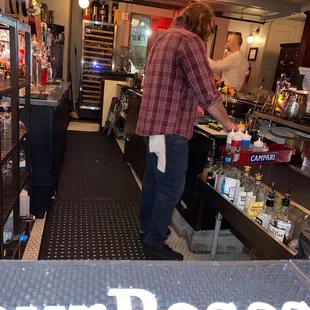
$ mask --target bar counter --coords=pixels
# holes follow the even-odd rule
[[[31,119],[31,142],[32,172],[31,181],[32,185],[31,200],[31,214],[33,214],[38,218],[43,218],[45,211],[49,208],[51,201],[51,197],[55,195],[66,148],[66,133],[69,122],[69,115],[71,103],[70,96],[71,83],[63,82],[58,85],[52,85],[53,89],[48,95],[46,99],[31,98],[31,106],[32,110]],[[20,98],[20,103],[23,104],[23,98]],[[23,121],[23,116],[21,111],[21,118]]]
[[[201,173],[206,162],[207,153],[213,143],[217,146],[222,146],[226,144],[226,136],[217,133],[205,125],[196,125],[194,128],[193,137],[189,142],[189,155],[188,168],[185,187],[181,202],[177,206],[177,210],[190,227],[196,232],[203,231],[214,231],[215,225],[216,209],[206,200],[202,207],[200,197],[197,191],[197,176]],[[125,127],[125,146],[124,159],[135,171],[142,181],[146,167],[145,147],[143,138],[135,134],[136,125],[138,118],[142,95],[141,91],[130,89],[127,91],[129,102]],[[308,190],[310,187],[310,179],[288,164],[275,164],[273,165],[263,165],[263,171],[264,177],[263,182],[270,186],[272,182],[276,182],[276,188],[279,193],[283,194],[287,191],[289,184],[293,183],[292,200],[310,211],[310,204]],[[224,218],[221,229],[230,229],[231,225]],[[248,108],[244,102],[240,102],[240,109],[247,112]],[[255,165],[252,170],[252,176],[256,173],[259,166]]]
[[[33,97],[31,99],[31,105],[34,106],[55,107],[60,103],[65,93],[68,92],[71,86],[71,84],[72,83],[63,81],[59,84],[50,84],[46,86],[54,89],[48,94],[48,95],[46,99],[41,99]],[[24,98],[20,97],[20,104],[24,104]]]

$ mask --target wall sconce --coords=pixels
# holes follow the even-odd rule
[[[78,2],[80,7],[83,9],[84,9],[88,8],[90,3],[89,0],[79,0]]]
[[[254,39],[254,34],[255,36],[258,35],[260,32],[260,28],[257,28],[256,31],[251,32],[247,39],[247,41],[249,44],[253,43],[255,38]]]

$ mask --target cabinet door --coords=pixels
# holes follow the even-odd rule
[[[128,95],[129,101],[128,108],[127,117],[125,125],[125,136],[127,137],[131,137],[136,135],[135,132],[139,114],[140,106],[142,97],[132,92],[129,92]]]

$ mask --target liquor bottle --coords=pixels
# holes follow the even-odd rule
[[[255,221],[268,230],[271,220],[272,217],[275,216],[274,206],[275,194],[274,187],[275,189],[275,184],[273,181],[272,186],[265,204],[265,208],[263,212],[259,213]]]
[[[203,170],[202,176],[202,180],[207,183],[208,183],[213,186],[214,186],[215,180],[215,175],[217,168],[214,164],[214,154],[211,150],[208,154],[207,160],[207,164],[205,166]]]
[[[91,4],[92,12],[92,20],[94,21],[98,21],[99,19],[99,4],[98,0],[94,0]]]
[[[247,196],[253,196],[253,192],[250,191],[253,190],[255,184],[254,180],[250,178],[250,173],[251,167],[249,166],[245,166],[244,168],[244,172],[241,178],[240,182],[240,186],[236,188],[235,196],[234,199],[234,203],[239,209],[244,210],[245,210]]]
[[[217,189],[218,181],[219,181],[219,177],[222,172],[224,168],[223,166],[224,164],[224,156],[222,155],[219,160],[217,165],[218,167],[218,168],[215,174],[215,179],[214,188]]]
[[[255,220],[255,219],[259,213],[263,210],[264,206],[265,198],[265,193],[261,185],[261,183],[263,175],[259,171],[255,176],[255,184],[253,190],[253,194],[252,196],[248,195],[246,201],[246,210],[247,214],[251,219]],[[261,168],[260,166],[260,170],[261,172]]]
[[[240,158],[240,151],[241,150],[237,149],[233,157],[233,161],[232,166],[227,175],[225,182],[225,187],[224,192],[227,196],[229,200],[233,201],[234,199],[236,187],[239,187],[240,183],[241,176],[241,172],[240,171],[236,166]]]
[[[288,244],[292,234],[292,223],[289,218],[290,193],[291,191],[292,186],[291,184],[282,201],[282,208],[279,213],[273,217],[272,217],[269,228],[270,233],[277,239],[282,242],[286,244]]]
[[[226,178],[230,170],[231,157],[231,153],[227,153],[225,157],[225,160],[223,168],[220,174],[219,175],[216,189],[219,193],[224,194],[225,184]]]

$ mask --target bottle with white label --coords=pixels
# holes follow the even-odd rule
[[[255,185],[253,191],[253,195],[248,197],[247,196],[246,207],[247,214],[251,219],[255,220],[257,216],[264,208],[265,197],[265,193],[261,185],[261,183],[263,175],[260,172],[255,175]]]
[[[236,167],[238,162],[240,158],[240,152],[238,148],[234,154],[232,166],[227,175],[225,182],[225,187],[224,192],[226,196],[227,196],[229,200],[233,201],[235,196],[235,192],[236,188],[240,186],[241,173],[239,169]]]
[[[251,143],[252,136],[248,134],[248,131],[246,131],[246,133],[242,136],[241,149],[242,152],[249,152]]]
[[[272,186],[265,204],[265,207],[264,211],[258,214],[255,221],[263,227],[268,230],[271,220],[271,218],[275,216],[274,206],[275,194],[274,187],[275,189],[275,184],[273,181]]]
[[[208,183],[213,186],[214,186],[215,179],[215,175],[217,168],[215,164],[214,166],[214,152],[211,151],[208,153],[207,162],[203,170],[202,176],[202,180],[207,183]]]
[[[216,171],[215,176],[214,188],[217,189],[217,185],[219,180],[219,177],[222,172],[223,168],[224,170],[223,164],[224,166],[224,156],[221,156],[220,158],[217,167],[218,165],[218,170]]]
[[[235,196],[234,199],[234,203],[239,209],[244,210],[245,210],[246,201],[246,197],[248,196],[252,196],[253,194],[254,193],[250,191],[254,188],[255,181],[249,176],[251,168],[250,166],[245,166],[244,168],[244,172],[241,178],[240,182],[240,186],[236,188]]]
[[[219,193],[224,194],[225,185],[225,181],[228,173],[229,173],[230,169],[231,159],[231,155],[229,152],[227,155],[226,153],[224,165],[222,170],[218,178],[217,185],[216,189]]]
[[[231,152],[234,153],[235,153],[238,148],[240,149],[241,147],[241,145],[243,133],[240,130],[234,134],[232,138],[231,147]]]
[[[235,133],[233,129],[232,131],[227,134],[226,145],[226,151],[228,151],[228,153],[231,149],[232,140]]]
[[[290,185],[289,189],[282,201],[282,208],[279,214],[275,215],[271,220],[269,228],[270,233],[276,238],[280,241],[286,243],[284,244],[288,244],[292,234],[292,223],[289,217],[290,195],[292,185]]]
[[[254,152],[261,152],[263,151],[264,145],[263,140],[262,142],[260,137],[258,140],[254,142],[253,151]]]

